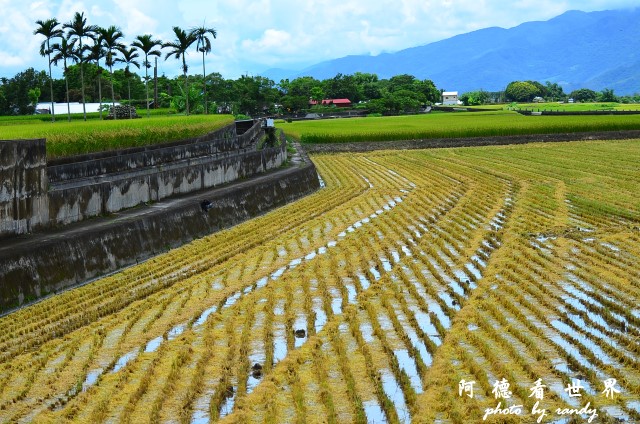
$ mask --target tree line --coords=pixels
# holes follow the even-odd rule
[[[174,58],[182,62],[182,76],[172,78],[162,76],[157,79],[158,101],[154,106],[172,107],[184,113],[209,113],[210,106],[214,112],[252,115],[281,113],[288,114],[299,113],[309,108],[310,99],[321,103],[322,99],[347,98],[355,105],[367,104],[367,109],[372,113],[399,113],[417,110],[424,105],[440,101],[440,91],[431,80],[420,80],[410,75],[400,75],[380,80],[376,74],[358,73],[351,75],[339,74],[332,78],[321,80],[310,77],[280,80],[279,84],[265,77],[244,75],[235,80],[225,79],[218,73],[206,73],[205,55],[211,52],[211,40],[217,37],[216,29],[203,26],[187,30],[173,26],[174,40],[165,43],[148,34],[138,35],[130,45],[125,44],[123,31],[115,25],[104,28],[89,24],[83,12],[76,12],[69,22],[61,23],[55,18],[36,21],[35,35],[42,37],[39,54],[47,59],[48,71],[40,71],[30,68],[10,78],[0,78],[0,115],[17,115],[32,114],[38,101],[51,103],[51,120],[55,121],[54,102],[81,102],[83,106],[83,117],[86,121],[85,102],[99,102],[101,119],[105,96],[113,106],[116,100],[128,99],[127,103],[145,106],[149,112],[150,59],[155,57]],[[193,45],[202,56],[202,75],[188,75],[186,55]],[[62,67],[63,79],[54,79],[51,73],[54,66]],[[133,67],[140,69],[141,65],[146,70],[142,78],[132,71]]]
[[[109,70],[109,75],[106,79],[110,88],[112,105],[116,104],[114,68],[119,62],[124,68],[124,76],[127,82],[128,99],[131,103],[131,67],[140,68],[140,59],[144,57],[142,64],[145,69],[145,102],[149,114],[148,70],[151,66],[148,58],[161,56],[161,49],[166,49],[165,60],[172,57],[182,61],[184,74],[185,92],[189,92],[185,57],[189,48],[195,44],[197,51],[202,53],[203,74],[205,67],[205,55],[211,52],[211,38],[216,38],[217,34],[216,30],[205,26],[192,28],[188,31],[176,26],[172,27],[176,40],[165,42],[155,39],[150,34],[138,35],[130,46],[124,43],[124,35],[121,29],[114,25],[105,28],[88,24],[83,12],[76,12],[69,22],[62,24],[55,18],[36,21],[36,28],[33,34],[44,37],[40,47],[40,55],[48,59],[48,75],[44,76],[31,69],[26,71],[26,75],[17,75],[12,82],[3,78],[3,86],[8,86],[20,79],[31,79],[41,82],[46,79],[49,86],[48,100],[51,104],[51,119],[55,122],[54,107],[55,95],[52,74],[52,66],[62,66],[65,85],[65,99],[68,105],[70,101],[69,81],[79,70],[80,98],[83,105],[83,116],[86,121],[85,68],[91,67],[96,76],[98,88],[97,98],[100,104],[103,100],[102,90],[103,72],[101,59]],[[7,90],[0,94],[0,101],[4,98],[6,107],[12,112],[22,112],[24,108],[19,104],[7,104]],[[29,100],[33,100],[37,95],[42,93],[41,87],[33,87]],[[186,112],[189,115],[189,104],[187,95]],[[77,64],[76,69],[71,70],[72,64]],[[100,112],[102,118],[102,106]]]
[[[615,95],[614,90],[610,89],[604,89],[599,92],[586,88],[577,89],[565,95],[563,88],[557,83],[546,82],[545,84],[535,81],[514,81],[507,85],[505,92],[506,101],[521,102],[530,102],[537,98],[541,98],[547,101],[565,101],[572,99],[576,102],[616,102],[620,101],[631,102],[639,100],[638,96],[632,96],[620,97]]]

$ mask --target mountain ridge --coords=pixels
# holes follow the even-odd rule
[[[400,74],[410,74],[420,79],[431,79],[439,88],[463,92],[481,89],[492,91],[503,90],[509,82],[517,80],[531,80],[557,82],[568,92],[578,88],[589,88],[595,90],[610,88],[620,95],[640,93],[640,67],[636,66],[640,61],[640,6],[632,9],[611,10],[591,12],[569,11],[546,21],[529,21],[511,28],[488,27],[420,46],[412,47],[393,53],[383,53],[379,55],[353,55],[321,62],[299,71],[266,72],[270,77],[291,78],[310,76],[320,79],[332,78],[339,73],[369,72],[385,78]]]

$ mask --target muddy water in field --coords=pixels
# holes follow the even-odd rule
[[[285,273],[318,256],[326,254],[329,248],[335,247],[341,239],[363,227],[382,214],[390,211],[403,201],[401,197],[395,197],[370,216],[355,222],[338,235],[338,241],[334,240],[300,258],[293,258],[287,266],[281,267],[266,277],[262,277],[252,285],[228,295],[220,305],[214,305],[200,312],[193,320],[177,324],[168,331],[165,336],[160,336],[152,339],[143,346],[125,354],[117,359],[111,372],[117,373],[128,364],[136,359],[141,349],[146,353],[152,353],[158,350],[162,343],[176,339],[184,332],[192,328],[196,331],[205,324],[209,317],[232,307],[244,296],[267,285],[269,281],[275,281],[282,277]],[[286,338],[284,325],[280,325],[274,332],[274,363],[281,361],[287,354]],[[95,384],[104,371],[103,367],[88,371],[81,389],[86,390]],[[327,317],[319,303],[313,308],[316,316],[315,328],[316,332],[321,331],[327,321]],[[337,289],[331,289],[332,299],[331,306],[334,314],[342,314],[342,297]],[[235,401],[235,385],[233,385],[234,394],[229,396],[222,407],[221,417],[232,411]],[[386,258],[381,258],[382,268],[388,272],[392,267],[390,261]],[[364,291],[371,285],[366,277],[361,276],[360,281]],[[216,281],[212,283],[213,290],[221,290],[225,287],[220,281]],[[63,396],[67,400],[76,396],[77,392],[73,390]],[[296,340],[296,347],[302,346],[309,336]],[[377,280],[381,277],[380,272],[374,267],[372,273]],[[289,253],[283,248],[279,248],[278,256],[285,256]],[[355,301],[352,289],[348,287],[349,301]],[[273,312],[277,315],[281,315],[285,312],[280,308]],[[410,256],[410,251],[403,246],[403,251]],[[204,420],[203,416],[198,418],[194,414],[194,419]],[[408,195],[409,191],[404,190],[403,195]],[[365,178],[371,188],[374,186]],[[382,234],[378,232],[379,237],[383,238]],[[110,344],[107,339],[104,344]],[[305,321],[305,335],[307,330]]]
[[[284,301],[282,300],[274,309],[274,321],[273,354],[273,359],[276,364],[285,358],[287,354],[286,329],[285,325],[281,319],[284,314]]]
[[[119,371],[123,368],[132,360],[136,358],[139,352],[138,348],[135,350],[130,352],[120,357],[115,364],[113,370],[111,371],[115,373]]]
[[[411,419],[407,405],[406,406],[404,395],[400,386],[392,374],[390,370],[382,370],[381,377],[381,381],[384,393],[390,399],[394,406],[400,422],[403,423],[410,423]]]
[[[421,381],[414,358],[410,356],[409,352],[405,349],[401,349],[399,350],[394,350],[394,354],[396,358],[401,369],[406,373],[410,380],[411,386],[416,392],[418,394],[422,393],[423,390]]]
[[[236,390],[237,384],[233,384],[228,387],[228,389],[225,394],[225,399],[222,404],[220,410],[219,417],[222,418],[232,413],[234,408],[237,391]]]
[[[363,402],[363,408],[366,416],[367,424],[385,424],[388,422],[384,413],[377,400],[374,399]]]

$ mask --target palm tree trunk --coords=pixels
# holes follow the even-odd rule
[[[80,63],[81,79],[82,94],[83,112],[83,116],[85,122],[87,119],[86,115],[85,96],[84,80],[83,73],[83,64],[82,62]]]
[[[72,121],[71,120],[70,107],[69,96],[68,77],[69,76],[65,75],[66,92],[66,96],[68,115],[68,122]],[[66,75],[66,71],[65,69],[65,73]]]
[[[149,56],[145,55],[145,82],[146,100],[147,118],[149,118],[150,117],[149,104],[148,81],[148,68],[149,64],[148,61],[148,57]]]
[[[182,56],[183,60],[183,66],[185,81],[185,90],[186,110],[186,115],[189,115],[189,101],[188,82],[186,70],[186,64],[184,52]]]
[[[113,119],[116,120],[117,118],[117,116],[115,106],[115,101],[114,86],[114,82],[113,75],[112,66],[110,66],[111,83],[112,103]]]
[[[99,61],[97,61],[98,71],[98,78],[99,98],[99,106],[100,118],[102,121],[103,117],[102,103],[101,84],[101,75],[102,73],[99,65]]]
[[[54,106],[53,87],[52,74],[50,52],[48,55],[49,61],[49,65],[50,93],[51,99],[50,97],[51,103],[51,108],[52,122],[55,122],[55,111]],[[47,46],[47,49],[50,50],[50,46]]]
[[[205,61],[205,54],[203,50],[202,54],[203,74],[204,96],[204,100],[205,114],[208,114],[208,110],[206,88],[206,80]]]
[[[132,119],[131,103],[131,99],[130,82],[130,76],[127,81],[128,83],[128,97],[129,103],[128,107],[129,111],[129,118]]]

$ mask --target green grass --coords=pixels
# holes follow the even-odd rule
[[[640,130],[640,115],[612,116],[525,116],[509,111],[497,111],[495,112],[475,112],[443,113],[409,116],[302,121],[290,123],[279,123],[278,127],[283,129],[285,133],[306,143],[327,143],[406,140],[436,138],[483,137],[532,134],[564,133],[597,131]]]
[[[74,121],[59,120],[54,123],[41,121],[37,119],[18,119],[14,118],[0,119],[0,140],[45,138],[48,158],[62,157],[101,151],[141,146],[199,136],[233,123],[233,117],[229,115],[211,115],[167,116],[154,114],[148,119],[105,121],[98,120]]]

